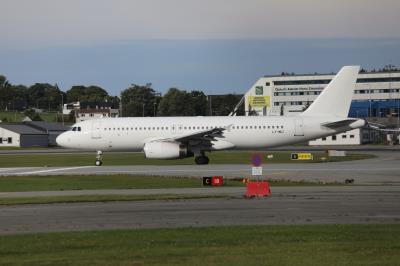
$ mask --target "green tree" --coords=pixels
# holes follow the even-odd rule
[[[4,86],[6,84],[7,80],[7,78],[5,76],[1,75],[0,76],[0,88]]]
[[[12,100],[14,93],[12,86],[8,82],[6,77],[2,75],[0,75],[0,108],[3,110],[5,110],[9,108],[10,103]]]
[[[27,109],[24,113],[24,115],[28,117],[33,121],[43,121],[43,120],[39,114],[37,113],[32,109]]]
[[[211,97],[212,110],[212,114],[210,115],[219,116],[224,116],[228,115],[233,111],[235,107],[240,101],[243,96],[241,95],[232,94],[229,94],[225,95],[212,95],[208,97]],[[241,105],[237,113],[237,115],[244,115],[244,105]]]
[[[207,97],[202,91],[191,91],[191,104],[193,107],[194,111],[193,115],[196,116],[203,116],[207,115],[207,109],[208,104]]]
[[[98,86],[90,86],[86,87],[86,86],[79,85],[77,86],[70,87],[72,88],[66,92],[67,99],[65,100],[68,102],[75,102],[79,101],[81,102],[85,101],[90,102],[102,102],[106,100],[109,96],[106,90]]]
[[[58,110],[60,106],[61,102],[61,92],[58,87],[47,83],[36,83],[28,88],[27,92],[29,96],[28,99],[28,103],[30,107],[34,107],[42,109],[54,110]]]
[[[180,90],[176,88],[170,88],[166,94],[162,98],[160,102],[159,108],[159,112],[161,116],[191,116],[195,115],[195,109],[193,105],[193,98],[191,94],[183,90]]]
[[[124,117],[131,116],[154,116],[154,109],[157,105],[159,101],[159,97],[155,91],[155,90],[150,87],[151,85],[148,84],[144,86],[133,84],[128,88],[121,92],[122,114]]]

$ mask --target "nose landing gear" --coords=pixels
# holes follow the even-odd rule
[[[102,151],[97,151],[96,159],[95,164],[97,166],[101,166],[102,164]]]

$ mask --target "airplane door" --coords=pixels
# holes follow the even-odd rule
[[[100,139],[101,137],[101,120],[94,120],[92,124],[91,137],[93,139]]]
[[[176,135],[182,132],[183,127],[184,126],[175,124],[171,126],[172,134],[175,135]]]
[[[304,136],[303,119],[299,117],[300,118],[295,118],[294,123],[295,123],[295,127],[294,136]]]

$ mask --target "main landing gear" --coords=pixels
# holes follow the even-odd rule
[[[97,166],[101,166],[102,164],[102,151],[97,151],[96,159],[95,164]]]
[[[203,154],[204,155],[198,156],[196,156],[195,159],[195,163],[198,165],[205,165],[209,163],[209,158]]]

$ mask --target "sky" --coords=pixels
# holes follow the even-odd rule
[[[277,74],[283,71],[299,73],[325,73],[336,72],[344,64],[359,64],[366,69],[381,68],[388,64],[400,67],[400,1],[394,0],[247,0],[80,0],[0,0],[1,11],[0,20],[0,73],[6,76],[12,84],[30,85],[39,82],[57,83],[62,90],[67,90],[73,85],[100,85],[112,94],[117,95],[131,84],[152,83],[154,89],[164,93],[170,86],[189,90],[200,89],[210,94],[227,93],[243,93],[263,75]]]

